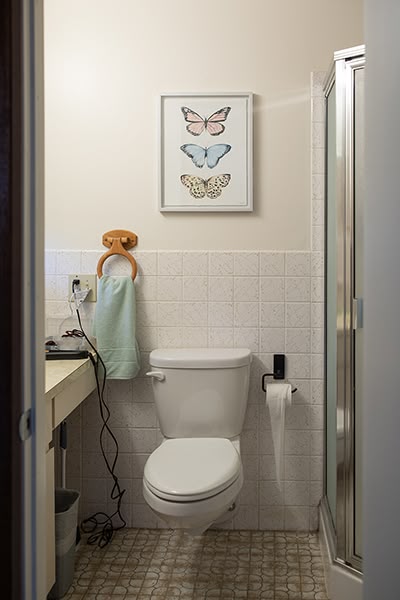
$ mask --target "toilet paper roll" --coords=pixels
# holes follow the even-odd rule
[[[292,388],[290,384],[286,383],[271,383],[266,385],[266,403],[269,409],[272,435],[274,450],[276,470],[276,478],[279,489],[281,489],[281,482],[283,477],[284,455],[285,425],[285,420],[286,408],[292,404]]]

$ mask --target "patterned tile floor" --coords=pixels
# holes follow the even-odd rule
[[[210,530],[201,536],[193,537],[176,530],[127,529],[116,533],[111,544],[103,549],[85,544],[83,540],[77,555],[75,580],[64,600],[133,600],[166,599],[197,600],[211,599],[286,600],[327,600],[318,536],[312,533]]]

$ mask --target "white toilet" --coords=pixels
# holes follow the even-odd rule
[[[240,438],[245,416],[248,394],[251,353],[250,349],[222,349],[201,348],[197,349],[170,349],[154,350],[150,355],[151,372],[146,374],[152,378],[156,409],[164,441],[149,457],[144,468],[143,491],[145,500],[155,513],[172,528],[184,528],[195,534],[200,534],[214,522],[222,522],[231,515],[243,483],[243,475],[240,454]]]

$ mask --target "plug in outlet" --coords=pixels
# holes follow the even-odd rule
[[[80,282],[80,289],[84,290],[84,289],[88,288],[91,290],[87,297],[85,301],[88,302],[95,302],[97,299],[97,276],[93,274],[87,275],[89,274],[73,274],[68,276],[69,293],[72,293],[72,283],[74,279],[78,279]]]

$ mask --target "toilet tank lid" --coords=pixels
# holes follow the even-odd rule
[[[150,354],[150,365],[156,367],[188,369],[231,368],[249,365],[251,362],[251,350],[244,348],[184,348],[180,349],[159,349],[153,350]]]

